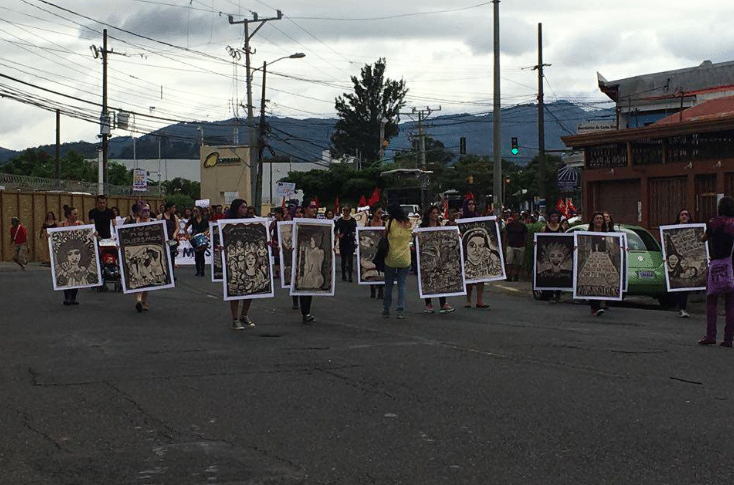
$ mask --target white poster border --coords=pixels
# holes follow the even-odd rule
[[[705,234],[706,228],[706,223],[689,223],[687,224],[679,224],[659,226],[660,237],[663,259],[663,265],[666,283],[667,292],[696,291],[701,291],[706,290],[706,286],[698,287],[693,287],[671,288],[670,283],[667,265],[667,254],[663,230],[674,229],[688,229],[698,227],[703,229]],[[708,244],[704,242],[704,246],[706,253],[706,257],[707,261],[710,261],[710,257]]]
[[[458,237],[461,262],[460,266],[463,285],[463,292],[440,293],[434,294],[424,294],[421,281],[421,270],[420,247],[419,238],[416,237],[416,251],[417,273],[419,292],[420,299],[431,298],[461,296],[467,294],[466,287],[467,283],[465,277],[465,271],[463,261],[463,246],[461,242],[461,234],[459,228],[456,226],[444,226],[440,227],[434,227],[418,228],[413,231],[414,233],[433,232],[445,231],[443,232],[455,231]]]
[[[284,257],[284,252],[282,244],[283,238],[283,234],[280,228],[286,226],[291,226],[291,240],[293,233],[293,221],[278,221],[276,224],[276,228],[278,239],[278,249],[280,262],[279,267],[280,278],[280,282],[281,289],[290,289],[291,285],[286,283],[285,274],[284,263],[283,265]],[[293,260],[293,253],[291,257],[291,265]]]
[[[358,226],[356,232],[356,237],[357,241],[356,250],[357,274],[357,281],[358,285],[385,285],[384,279],[381,281],[363,281],[362,276],[362,271],[360,262],[361,258],[360,243],[359,245],[360,237],[360,232],[365,231],[382,231],[384,234],[385,226]]]
[[[538,287],[536,283],[537,269],[536,271],[538,245],[537,244],[539,237],[544,238],[549,238],[562,236],[563,237],[573,237],[573,234],[565,233],[543,233],[538,232],[534,233],[533,256],[533,290],[542,291],[573,291],[574,287],[573,282],[571,287],[554,288],[542,287]],[[572,254],[574,265],[572,269],[574,276],[575,274],[575,267],[576,261],[574,255],[575,251],[572,250]],[[574,239],[574,248],[575,246],[575,237]]]
[[[58,287],[57,283],[56,274],[55,261],[51,260],[52,283],[54,291],[69,290],[73,289],[97,287],[103,284],[100,256],[99,246],[97,237],[94,236],[95,228],[94,224],[87,224],[83,225],[67,226],[62,227],[48,228],[47,231],[49,235],[48,239],[49,249],[49,254],[53,258],[54,253],[51,234],[57,232],[62,232],[72,230],[86,230],[91,231],[94,244],[94,249],[97,268],[98,283],[94,284],[70,286]]]
[[[117,239],[118,259],[120,267],[120,272],[123,291],[124,294],[130,294],[148,291],[153,291],[171,288],[175,288],[175,278],[172,261],[170,253],[170,249],[167,243],[168,239],[168,231],[164,220],[155,220],[147,222],[141,222],[119,226],[115,226],[115,234]],[[163,252],[166,258],[168,268],[171,280],[171,283],[165,285],[135,289],[128,289],[123,266],[123,260],[121,240],[119,236],[120,229],[126,230],[135,227],[152,226],[151,225],[162,225],[163,231],[164,241],[162,242]]]
[[[270,278],[270,292],[266,293],[247,295],[227,296],[227,267],[224,250],[222,256],[222,271],[223,275],[222,282],[223,299],[227,301],[267,298],[274,298],[274,281],[271,260],[272,262],[272,254],[268,236],[269,230],[267,223],[267,219],[261,218],[242,218],[240,219],[221,219],[217,221],[220,241],[220,245],[224,246],[223,230],[224,226],[241,224],[250,225],[261,225],[264,227],[266,236],[266,246],[268,254],[268,271]]]
[[[305,218],[300,218],[293,221],[293,244],[294,256],[292,266],[290,296],[335,296],[336,275],[335,252],[334,222],[332,220]],[[297,248],[296,244],[299,225],[320,225],[331,226],[329,247],[332,251],[331,292],[315,292],[299,291],[295,290],[295,280],[297,266],[296,261]]]
[[[623,267],[624,259],[623,251],[626,249],[622,246],[624,237],[624,233],[620,232],[605,232],[583,231],[574,231],[574,262],[573,285],[573,299],[599,300],[612,301],[622,301],[624,294],[623,279],[620,271],[626,271]],[[620,266],[619,289],[619,297],[598,297],[594,296],[578,295],[577,290],[578,258],[578,236],[590,236],[613,237],[619,239],[620,255]]]
[[[473,284],[486,282],[506,280],[507,279],[505,261],[500,230],[500,223],[495,223],[495,229],[498,245],[498,251],[500,259],[500,264],[502,269],[502,273],[500,276],[488,278],[465,280],[465,284]],[[457,219],[457,224],[488,221],[496,221],[497,217],[495,216],[484,216],[480,217],[476,217],[463,219],[461,218]],[[463,253],[463,243],[462,245],[462,255]]]

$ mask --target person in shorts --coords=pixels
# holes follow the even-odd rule
[[[528,229],[525,223],[521,221],[519,212],[514,212],[512,219],[505,227],[507,244],[506,251],[507,281],[518,281],[521,266],[523,264],[528,233]]]

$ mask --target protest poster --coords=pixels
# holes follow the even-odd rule
[[[533,289],[541,291],[573,291],[573,259],[574,239],[573,234],[551,233],[535,233],[533,277]]]
[[[659,226],[666,271],[665,273],[667,289],[671,292],[705,290],[708,276],[708,264],[709,256],[707,244],[701,240],[706,230],[706,224],[679,224],[673,225]]]
[[[174,287],[173,270],[170,251],[167,243],[168,237],[165,221],[157,220],[155,221],[117,226],[116,230],[122,283],[124,293],[131,293],[156,290]]]
[[[295,296],[334,296],[336,270],[334,252],[334,225],[332,220],[304,219],[293,220],[294,259],[293,257],[290,295]]]
[[[624,234],[616,232],[601,232],[575,231],[574,236],[574,268],[573,297],[582,299],[611,300],[622,300],[624,284],[623,280],[624,262],[623,256]]]
[[[466,284],[502,280],[506,278],[505,272],[504,257],[501,244],[499,227],[494,216],[476,218],[458,219],[457,223],[461,236],[464,261]]]
[[[460,233],[457,227],[428,227],[415,229],[419,294],[420,298],[442,297],[465,295],[466,291],[463,259],[463,253]]]
[[[234,300],[273,297],[274,293],[271,259],[271,252],[266,221],[262,219],[251,218],[247,219],[223,219],[218,221],[219,231],[223,249],[223,291],[225,300]]]
[[[379,285],[384,284],[384,273],[378,271],[373,261],[377,252],[378,243],[384,234],[385,228],[376,226],[364,227],[357,226],[356,238],[358,242],[356,254],[358,263],[357,270],[357,283],[363,285]]]
[[[97,239],[94,234],[95,230],[94,224],[51,228],[47,229],[52,276],[53,290],[65,290],[100,286],[102,282],[101,269]]]

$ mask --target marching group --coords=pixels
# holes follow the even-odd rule
[[[157,211],[145,202],[133,204],[130,214],[123,219],[115,208],[108,208],[105,196],[101,195],[96,198],[96,206],[88,214],[88,223],[93,224],[99,239],[110,239],[114,225],[162,220],[166,225],[172,259],[176,255],[175,247],[180,237],[192,239],[209,231],[209,223],[225,219],[255,218],[255,209],[241,199],[234,200],[227,209],[221,206],[187,208],[179,212],[173,203],[160,204]],[[718,215],[707,223],[703,240],[708,242],[710,260],[706,302],[707,332],[699,342],[703,346],[716,343],[716,309],[719,295],[723,295],[725,302],[726,324],[721,345],[731,347],[734,339],[734,275],[732,271],[732,251],[734,247],[734,199],[725,196],[718,204]],[[382,299],[382,315],[389,318],[393,300],[393,291],[397,285],[396,318],[405,319],[407,275],[415,264],[411,249],[414,238],[413,223],[399,205],[391,205],[386,210],[378,205],[370,207],[364,226],[384,228],[388,248],[384,258],[384,284],[370,284],[370,298]],[[325,218],[334,220],[334,229],[341,258],[341,275],[344,282],[353,282],[357,226],[351,207],[343,205],[339,218],[329,209],[319,216],[316,202],[306,200],[303,204],[274,208],[270,234],[276,268],[280,265],[277,222],[303,218]],[[541,233],[562,233],[568,229],[568,223],[555,208],[549,212],[547,219],[515,212],[500,218],[504,232],[506,276],[509,281],[518,279],[525,256],[528,233],[528,223],[540,219],[543,223]],[[456,219],[480,217],[475,200],[468,197],[459,211],[453,209],[443,213],[439,206],[430,206],[425,210],[419,228],[457,225]],[[27,231],[18,218],[13,216],[10,231],[13,260],[24,270],[27,263]],[[57,221],[53,212],[48,213],[38,237],[47,236],[47,229],[85,224],[76,208],[64,205],[64,221]],[[237,330],[256,326],[248,316],[252,300],[230,300],[232,328]],[[592,213],[587,230],[595,232],[614,232],[615,224],[609,211]],[[484,283],[467,284],[465,307],[489,308],[484,299]],[[301,309],[303,323],[311,323],[315,319],[311,312],[312,296],[293,296],[293,309]],[[196,276],[205,276],[204,254],[207,246],[200,244],[194,250]],[[687,317],[688,290],[673,293],[680,317]],[[135,293],[135,307],[138,312],[148,311],[148,292]],[[78,305],[78,289],[64,290],[64,305]],[[590,300],[592,316],[601,316],[606,310],[605,301]],[[439,297],[438,313],[450,313],[456,310],[446,302],[445,297]],[[690,211],[683,209],[679,213],[675,224],[692,223]],[[433,300],[425,298],[424,313],[434,313]],[[560,302],[561,291],[554,291],[550,296],[551,302]],[[70,255],[67,264],[74,264],[76,255]],[[472,303],[474,292],[477,299]]]

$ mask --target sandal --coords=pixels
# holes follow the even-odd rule
[[[489,305],[485,304],[482,303],[482,304],[477,303],[476,306],[476,308],[481,309],[489,308]]]

